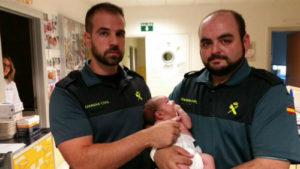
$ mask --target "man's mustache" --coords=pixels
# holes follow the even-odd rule
[[[208,61],[211,61],[215,59],[221,59],[228,60],[228,57],[223,55],[211,55],[208,59]]]
[[[117,52],[121,55],[122,54],[118,46],[114,46],[105,51],[106,54],[110,52]]]

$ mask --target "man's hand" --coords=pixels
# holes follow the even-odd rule
[[[190,154],[187,151],[180,147],[176,146],[172,146],[170,147],[157,150],[154,156],[154,160],[156,164],[159,169],[178,169],[176,164],[180,164],[189,166],[192,164],[192,160],[190,159],[194,156]]]
[[[147,137],[148,141],[150,141],[150,143],[149,147],[162,148],[172,145],[177,139],[180,134],[180,123],[178,122],[180,119],[181,118],[177,118],[174,120],[169,120],[158,123],[151,127],[146,129],[145,130]]]

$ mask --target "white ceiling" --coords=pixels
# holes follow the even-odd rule
[[[146,6],[158,6],[177,5],[194,5],[204,3],[229,3],[252,2],[284,2],[291,1],[300,2],[300,0],[80,0],[90,4],[93,5],[100,2],[105,2],[107,1],[118,5],[122,7],[127,7]]]

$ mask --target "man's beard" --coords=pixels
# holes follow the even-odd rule
[[[230,62],[227,56],[221,55],[213,55],[208,59],[208,63],[204,65],[212,75],[219,76],[223,76],[228,74],[234,71],[243,63],[245,59],[244,54],[245,56],[245,50],[243,45],[243,52],[241,57],[235,62]],[[214,59],[218,58],[216,59],[222,59],[226,61],[228,65],[225,67],[220,68],[222,69],[215,69],[211,66],[210,66],[209,62]]]
[[[99,53],[93,42],[92,43],[91,51],[93,55],[96,59],[97,61],[105,65],[110,66],[115,66],[119,64],[123,58],[123,54],[122,53],[119,49],[118,46],[114,46],[109,49],[103,52],[105,53],[102,55]],[[108,53],[112,51],[116,52],[120,55],[116,56],[107,56]]]

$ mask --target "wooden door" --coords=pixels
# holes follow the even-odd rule
[[[286,64],[287,68],[286,75],[286,84],[289,85],[300,87],[300,32],[296,32],[298,33],[289,34],[287,37],[287,53]]]

